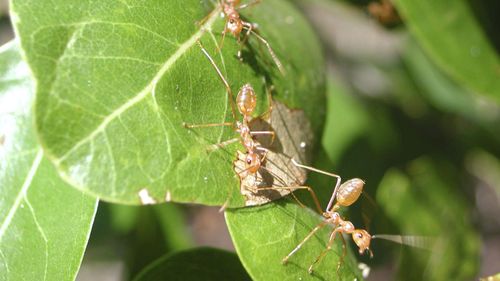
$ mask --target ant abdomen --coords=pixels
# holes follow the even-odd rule
[[[256,106],[257,102],[256,94],[253,88],[250,84],[244,84],[246,85],[242,86],[237,96],[236,101],[237,107],[241,114],[246,115],[250,115],[254,110]]]
[[[361,194],[363,190],[364,185],[364,181],[358,178],[354,178],[347,181],[341,185],[338,189],[336,197],[338,205],[343,206],[349,206],[354,203],[358,199]]]

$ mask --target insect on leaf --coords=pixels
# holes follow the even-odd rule
[[[323,115],[324,74],[322,52],[311,28],[291,4],[283,0],[267,0],[242,10],[245,20],[258,23],[258,33],[268,40],[286,71],[285,76],[280,73],[265,46],[252,34],[242,50],[242,62],[236,55],[240,47],[235,38],[227,34],[222,52],[216,52],[224,22],[215,1],[183,0],[159,1],[124,1],[114,0],[87,2],[76,0],[13,0],[11,7],[15,25],[29,64],[37,81],[35,113],[36,128],[43,147],[63,178],[77,188],[107,201],[131,204],[153,204],[167,201],[188,202],[235,207],[245,205],[245,198],[240,192],[239,181],[232,164],[237,158],[236,151],[244,149],[238,141],[215,150],[209,148],[238,136],[231,127],[185,128],[184,123],[197,124],[233,122],[227,94],[215,70],[196,44],[199,39],[213,58],[235,94],[245,83],[251,83],[258,95],[255,117],[267,110],[266,88],[274,86],[273,98],[290,108],[303,110],[315,134],[321,128]]]
[[[337,239],[329,253],[325,257],[316,267],[312,275],[308,273],[308,268],[319,254],[325,249],[331,229],[327,227],[316,233],[295,255],[291,257],[286,265],[282,265],[282,259],[295,248],[304,237],[322,220],[320,216],[308,209],[299,206],[286,199],[282,199],[273,203],[258,207],[234,209],[226,211],[226,221],[237,252],[243,264],[253,280],[355,280],[362,280],[351,252],[349,250],[337,274],[337,263],[342,252],[341,239]]]

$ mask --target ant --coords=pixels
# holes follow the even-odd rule
[[[357,245],[359,254],[369,253],[372,259],[373,253],[370,248],[371,239],[383,239],[397,243],[428,250],[432,250],[432,245],[435,241],[432,237],[420,236],[412,236],[390,235],[383,234],[377,235],[370,235],[369,232],[363,229],[356,229],[352,223],[342,218],[337,211],[342,207],[348,207],[357,201],[363,190],[365,182],[358,178],[351,179],[341,184],[341,177],[335,174],[326,172],[315,168],[297,163],[293,158],[292,162],[295,166],[337,178],[337,181],[332,195],[326,209],[322,214],[324,220],[315,227],[288,255],[283,258],[282,263],[286,264],[291,256],[297,252],[315,233],[327,225],[332,225],[333,229],[330,235],[327,247],[315,260],[308,268],[308,272],[312,274],[313,268],[331,249],[337,234],[339,234],[342,241],[343,252],[337,265],[337,274],[346,254],[346,243],[342,234],[351,234],[354,242]]]
[[[292,159],[292,163],[297,166],[302,168],[337,178],[337,181],[333,193],[325,211],[322,214],[324,220],[315,227],[289,254],[283,258],[282,263],[286,264],[291,256],[297,252],[303,245],[307,241],[320,229],[327,225],[331,225],[335,228],[331,232],[327,247],[315,260],[308,268],[308,272],[312,275],[313,268],[331,249],[337,234],[340,234],[343,244],[343,253],[337,265],[337,272],[339,270],[346,252],[346,244],[342,234],[344,233],[352,235],[353,240],[359,249],[359,253],[362,254],[367,250],[373,258],[373,254],[369,247],[372,237],[365,229],[356,229],[351,222],[343,219],[337,211],[341,207],[346,207],[351,205],[357,201],[363,190],[365,182],[358,178],[351,179],[341,184],[341,177],[338,175],[300,164]]]
[[[235,132],[240,135],[240,143],[245,147],[244,159],[245,165],[244,169],[238,172],[241,179],[250,175],[256,176],[260,168],[266,168],[262,165],[266,159],[269,150],[261,146],[261,144],[253,137],[259,135],[270,135],[273,142],[275,135],[275,131],[252,131],[249,123],[253,120],[252,115],[257,104],[257,96],[251,84],[247,83],[241,87],[236,97],[236,101],[233,100],[233,94],[228,82],[208,52],[199,40],[197,43],[216,71],[219,77],[225,86],[229,98],[233,120],[232,122],[201,124],[189,124],[183,123],[184,128],[195,128],[225,126],[232,126]],[[306,189],[310,191],[319,210],[321,210],[319,206],[319,201],[310,187],[296,185],[289,187],[285,186],[275,187],[248,187],[253,193],[262,190],[278,189],[287,190]],[[272,102],[270,93],[268,90],[269,105],[269,109],[261,116],[269,113],[272,109]],[[216,145],[220,147],[231,143],[238,139],[233,139]],[[238,120],[236,114],[236,107],[242,116],[242,121]]]
[[[233,120],[232,122],[205,124],[189,124],[183,123],[184,127],[189,128],[214,127],[219,126],[232,126],[235,131],[239,133],[241,144],[246,148],[246,156],[245,161],[246,165],[245,172],[256,173],[265,159],[267,151],[267,149],[261,147],[259,143],[254,140],[253,136],[258,135],[271,135],[274,139],[275,131],[250,131],[249,123],[252,119],[252,114],[257,104],[257,97],[252,85],[248,83],[242,86],[238,92],[236,99],[236,103],[233,99],[233,94],[228,82],[208,52],[199,40],[197,43],[216,71],[219,77],[225,86],[229,98]],[[238,120],[236,114],[236,107],[243,118],[241,121]],[[219,144],[219,146],[231,143],[234,140],[232,140]],[[264,152],[264,154],[261,158],[258,151]]]
[[[253,0],[252,2],[245,4],[240,4],[240,0],[219,0],[219,4],[221,8],[226,22],[225,23],[222,33],[222,38],[217,51],[221,51],[225,37],[228,32],[232,34],[237,40],[240,46],[237,55],[240,60],[241,58],[241,53],[243,46],[246,42],[251,34],[263,43],[267,48],[272,58],[282,75],[285,75],[286,72],[281,62],[276,55],[269,42],[256,32],[257,24],[244,21],[240,16],[239,10],[261,3],[261,0]],[[240,38],[241,33],[246,29],[243,39]],[[205,22],[204,18],[201,22]]]

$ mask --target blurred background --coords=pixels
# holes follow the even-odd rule
[[[363,178],[367,184],[362,202],[350,208],[348,216],[356,225],[365,227],[373,234],[423,235],[435,238],[432,250],[424,250],[375,239],[372,243],[375,258],[360,257],[359,261],[371,268],[367,280],[474,280],[500,272],[500,106],[486,96],[478,94],[460,79],[452,78],[443,66],[429,55],[428,49],[415,35],[418,30],[409,27],[389,1],[352,0],[348,1],[296,0],[297,7],[309,18],[323,44],[328,72],[328,111],[322,143],[315,165],[342,175],[344,179],[355,177]],[[234,250],[223,217],[216,207],[171,204],[158,206],[132,207],[100,203],[88,248],[77,280],[128,280],[146,265],[166,253],[201,245]],[[500,2],[493,0],[464,0],[496,54],[500,49]],[[7,0],[2,0],[0,5],[1,17],[0,42],[5,43],[14,37],[9,21]],[[470,47],[470,55],[475,57],[482,49]],[[330,180],[312,174],[311,182]],[[466,32],[467,28],[453,32]]]

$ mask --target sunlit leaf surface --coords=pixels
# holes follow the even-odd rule
[[[273,97],[290,107],[303,109],[316,133],[320,128],[324,111],[322,105],[324,82],[322,53],[313,32],[303,18],[287,1],[279,0],[264,1],[243,11],[244,18],[259,25],[259,33],[268,40],[286,70],[286,76],[281,75],[264,45],[253,35],[243,50],[243,62],[236,57],[239,46],[231,35],[226,36],[222,53],[215,53],[216,45],[220,40],[224,22],[218,10],[210,14],[214,7],[210,1],[189,0],[136,2],[115,0],[91,2],[72,0],[12,0],[14,23],[37,82],[36,125],[42,145],[64,179],[79,189],[109,201],[131,204],[154,203],[168,201],[193,202],[216,205],[243,206],[245,201],[239,191],[239,183],[232,166],[241,145],[237,142],[220,149],[210,150],[213,145],[236,137],[233,129],[220,127],[187,129],[182,126],[183,122],[194,124],[217,123],[232,120],[224,86],[196,43],[199,38],[214,58],[235,93],[244,83],[252,83],[258,95],[258,106],[255,116],[267,110],[266,87],[274,86]],[[208,14],[206,21],[199,22]]]
[[[90,232],[98,201],[70,187],[60,179],[51,163],[44,157],[41,149],[36,143],[36,138],[32,128],[32,109],[33,93],[31,79],[27,65],[21,59],[17,43],[10,43],[2,47],[0,54],[0,136],[1,140],[0,149],[0,280],[74,280],[80,265]]]

